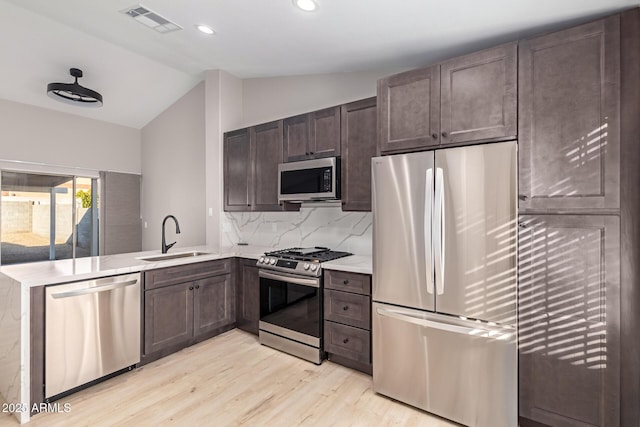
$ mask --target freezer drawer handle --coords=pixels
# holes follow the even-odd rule
[[[411,314],[399,311],[377,308],[376,311],[379,315],[406,322],[441,330],[462,334],[480,336],[484,337],[485,336],[498,339],[508,339],[512,334],[500,332],[496,332],[482,328],[467,327],[441,322],[433,321],[413,316]]]
[[[81,289],[64,292],[62,292],[55,294],[51,294],[52,298],[57,299],[67,298],[77,296],[92,294],[97,293],[104,292],[129,286],[134,285],[138,283],[137,278],[132,280],[117,283],[113,283],[101,286]]]

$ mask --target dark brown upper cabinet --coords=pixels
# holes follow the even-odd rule
[[[371,211],[371,158],[376,155],[377,132],[377,117],[376,98],[374,97],[343,105],[341,109],[342,120],[341,139],[342,143],[341,172],[342,211]]]
[[[575,209],[619,209],[620,163],[619,117],[620,77],[620,48],[619,15],[520,42],[519,72],[519,205],[521,210],[544,211]]]
[[[440,121],[440,65],[410,71],[380,79],[378,83],[377,93],[379,137],[380,152],[390,152],[411,151],[415,149],[425,149],[439,144]]]
[[[252,156],[250,140],[249,129],[242,129],[235,131],[224,134],[223,151],[224,199],[224,211],[246,211],[251,210],[252,189],[251,188],[252,177],[250,165],[252,161]]]
[[[613,215],[524,215],[520,217],[519,244],[518,322],[519,326],[519,415],[530,420],[552,426],[620,426],[621,399],[620,382],[620,256],[620,219]]]
[[[517,43],[511,43],[452,59],[441,64],[441,83],[440,138],[441,144],[457,144],[471,142],[492,141],[516,138],[517,132]]]
[[[406,152],[426,149],[444,144],[460,144],[515,139],[517,131],[517,43],[511,43],[449,60],[440,64],[391,76],[378,81],[378,95],[379,145],[381,153]]]
[[[250,130],[250,139],[254,152],[254,159],[252,163],[253,171],[253,191],[254,199],[251,208],[255,211],[275,211],[283,209],[278,200],[278,164],[283,162],[283,120],[277,121],[252,127]]]
[[[327,157],[340,156],[340,134],[341,130],[340,115],[340,107],[338,106],[284,119],[284,158],[286,162]]]
[[[299,209],[299,205],[295,204],[278,202],[278,164],[283,161],[283,121],[279,120],[224,134],[224,211],[274,211]]]

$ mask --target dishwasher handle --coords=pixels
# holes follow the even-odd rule
[[[129,286],[134,285],[138,283],[138,279],[134,279],[127,281],[121,282],[117,282],[105,285],[74,290],[70,291],[55,293],[50,296],[55,299],[60,299],[78,296],[104,292]]]

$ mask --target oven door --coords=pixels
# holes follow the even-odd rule
[[[285,273],[276,273],[259,269],[260,285],[260,329],[264,331],[314,347],[320,348],[321,333],[322,297],[320,286],[320,278],[313,278],[290,275]]]

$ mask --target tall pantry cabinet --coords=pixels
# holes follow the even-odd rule
[[[640,319],[640,106],[640,14],[637,8],[624,13],[565,30],[520,41],[518,70],[519,102],[518,120],[519,148],[519,409],[521,425],[580,426],[637,426],[640,418],[640,337],[636,328]]]

